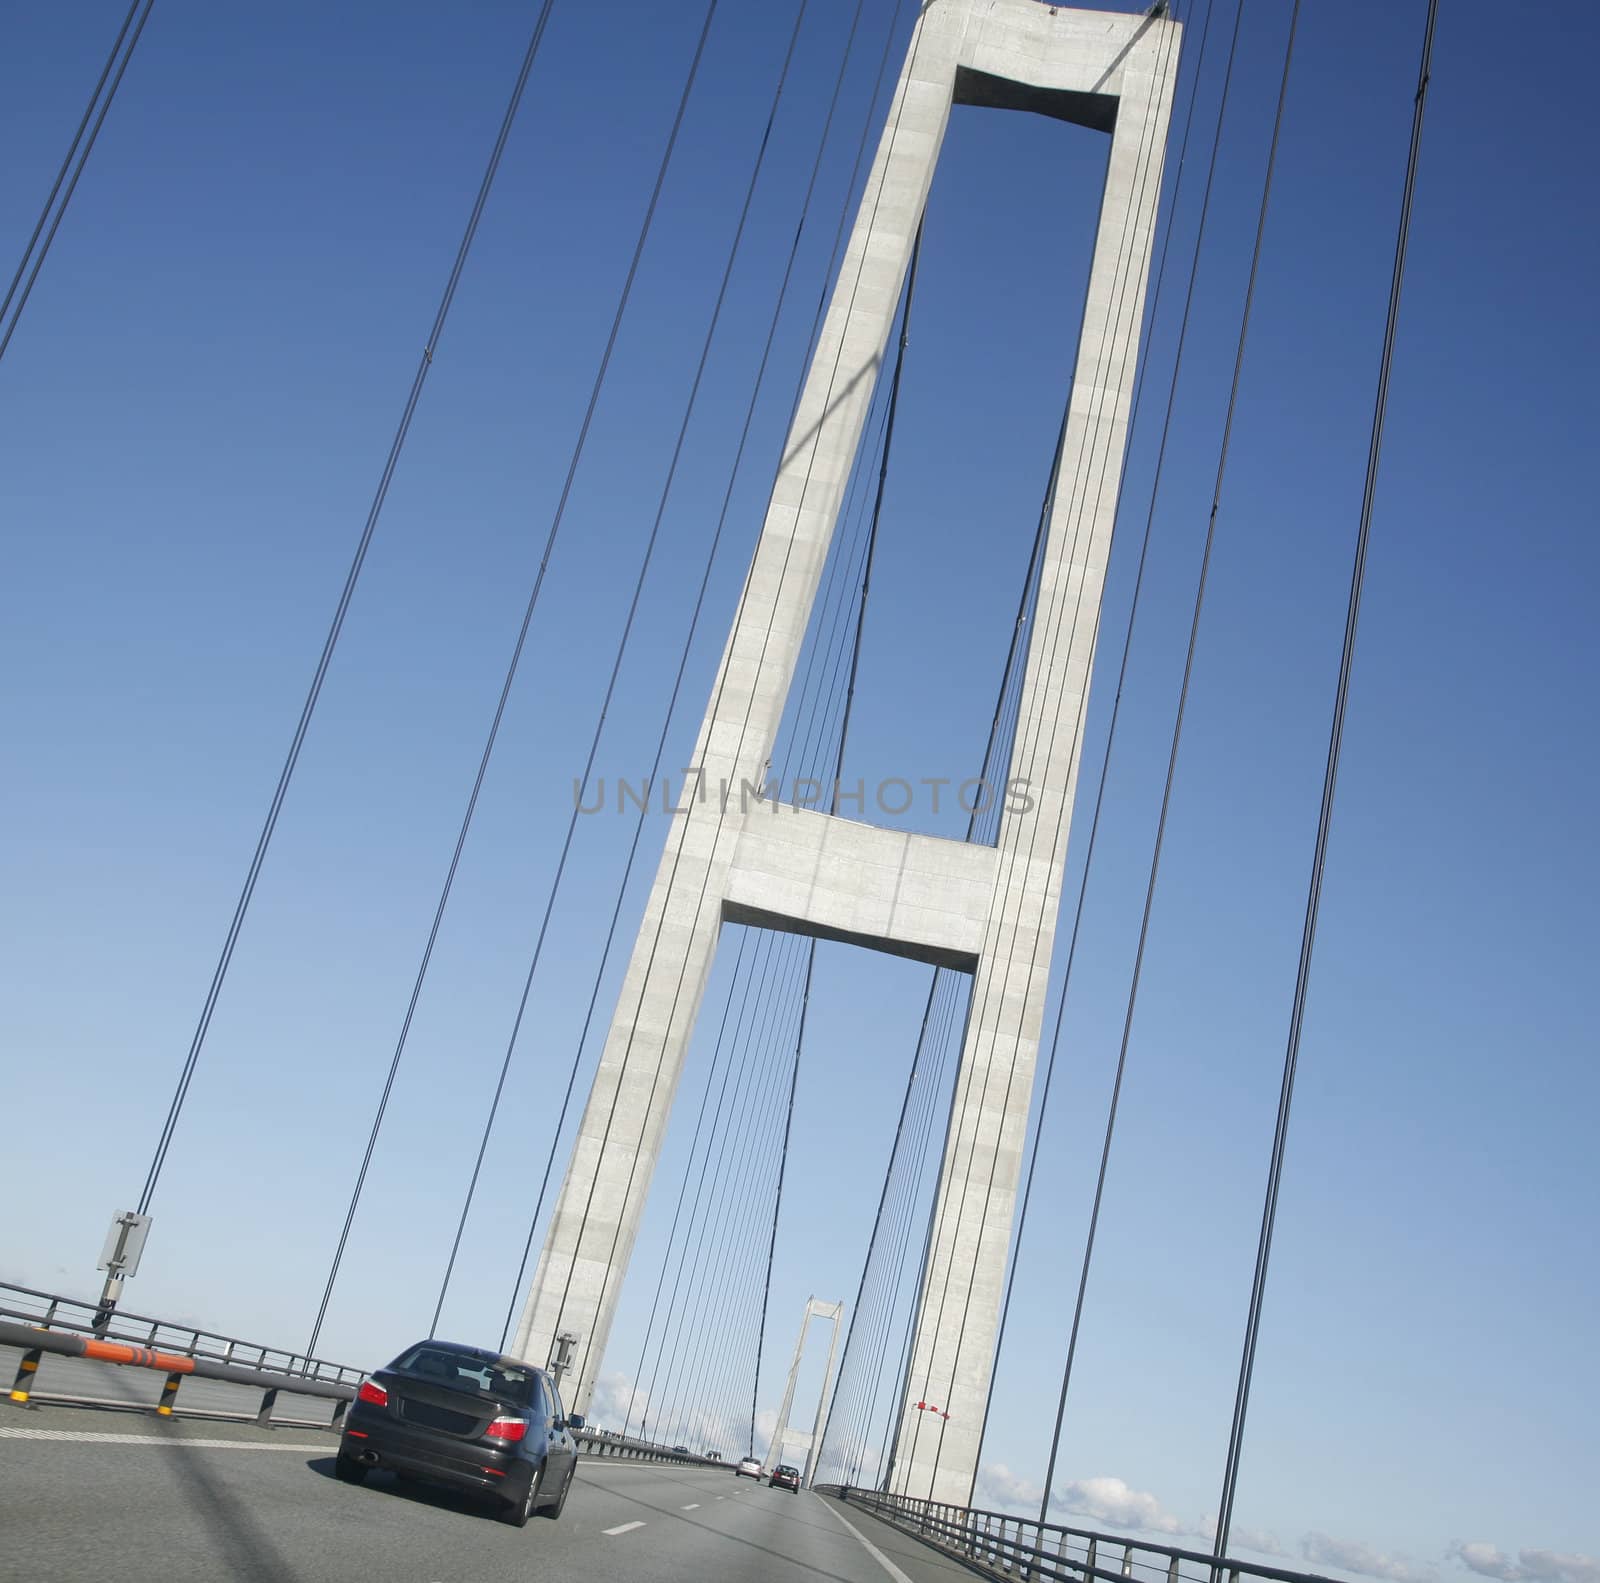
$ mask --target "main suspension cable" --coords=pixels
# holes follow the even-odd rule
[[[139,1213],[148,1211],[278,819],[391,484],[514,123],[531,70],[544,36],[554,0],[545,0],[536,19],[480,185],[431,326],[294,733],[225,938],[138,1203]]]
[[[1224,1557],[1231,1528],[1247,1412],[1277,1208],[1314,948],[1363,589],[1416,184],[1439,0],[1429,0],[1424,32],[1386,318],[1344,632],[1275,1130],[1214,1544],[1215,1556]]]

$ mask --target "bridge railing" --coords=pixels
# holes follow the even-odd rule
[[[816,1490],[868,1511],[994,1578],[1061,1583],[1241,1583],[1332,1583],[1326,1577],[1199,1552],[1134,1538],[1038,1521],[1033,1518],[930,1501],[850,1486],[817,1485]]]
[[[110,1405],[180,1417],[175,1405],[180,1385],[187,1376],[263,1391],[255,1414],[200,1410],[199,1416],[253,1419],[261,1425],[271,1424],[279,1393],[333,1400],[332,1427],[337,1427],[350,1400],[369,1371],[234,1338],[203,1329],[118,1311],[108,1325],[96,1330],[97,1304],[0,1282],[0,1346],[17,1349],[22,1354],[8,1398],[20,1406],[49,1402]],[[128,1366],[166,1375],[157,1400],[108,1402],[67,1389],[36,1390],[40,1365],[46,1356]],[[585,1456],[719,1467],[728,1464],[639,1439],[583,1429],[573,1434]],[[7,1394],[0,1383],[0,1401]]]
[[[728,1468],[729,1464],[693,1453],[686,1453],[630,1437],[610,1435],[584,1429],[574,1431],[573,1435],[582,1454],[594,1457],[668,1462],[715,1468]]]
[[[238,1368],[270,1372],[302,1381],[358,1387],[366,1371],[280,1348],[274,1348],[190,1326],[116,1310],[105,1327],[96,1331],[97,1303],[0,1282],[0,1320],[83,1336],[91,1336]]]

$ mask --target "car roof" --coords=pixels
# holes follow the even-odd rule
[[[546,1371],[522,1359],[500,1353],[495,1350],[431,1338],[427,1338],[403,1349],[395,1361],[422,1346],[427,1346],[442,1352],[462,1356],[479,1362],[531,1372],[548,1378]]]

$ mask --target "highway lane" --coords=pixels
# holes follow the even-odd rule
[[[771,1583],[948,1583],[971,1575],[871,1518],[807,1492],[799,1496],[717,1470],[587,1459],[559,1522],[536,1517],[522,1531],[497,1522],[470,1500],[376,1474],[360,1487],[333,1478],[333,1438],[314,1431],[186,1421],[85,1410],[0,1412],[0,1578],[7,1583],[77,1583],[102,1576],[128,1583],[349,1583],[350,1578],[381,1577],[389,1583],[494,1583],[580,1576],[623,1583]]]

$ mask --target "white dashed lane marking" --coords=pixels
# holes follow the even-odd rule
[[[686,1511],[700,1508],[699,1507],[700,1503],[690,1503],[680,1508]]]
[[[636,1520],[603,1531],[605,1535],[611,1536],[620,1535],[645,1526],[645,1522]]]

